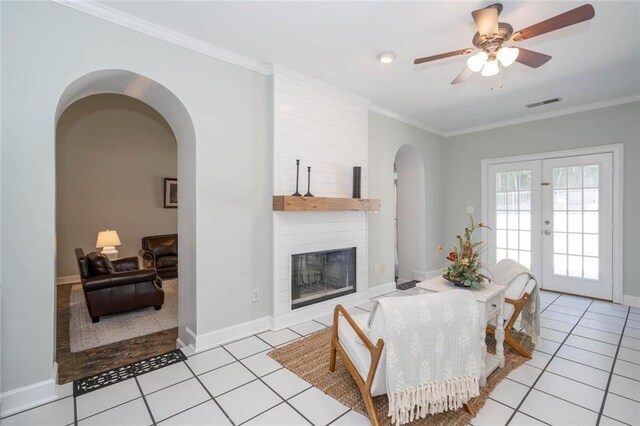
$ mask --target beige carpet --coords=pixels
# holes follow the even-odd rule
[[[165,293],[165,301],[161,310],[157,311],[152,307],[125,313],[109,315],[101,317],[99,322],[94,324],[89,315],[81,285],[74,285],[71,290],[70,301],[70,351],[73,353],[136,337],[145,335],[172,328],[177,327],[178,323],[178,308],[177,279],[163,280],[163,289]]]
[[[360,413],[367,415],[363,400],[355,382],[338,355],[336,365],[336,371],[332,373],[329,369],[331,329],[327,328],[312,335],[271,352],[268,355],[280,363],[286,368],[343,404]],[[527,360],[505,345],[505,367],[497,370],[489,376],[487,386],[481,389],[481,395],[469,401],[469,405],[478,412],[485,403],[491,391],[514,369]],[[463,408],[456,411],[432,415],[411,423],[414,425],[467,426],[472,418]],[[390,425],[390,419],[387,415],[388,409],[388,402],[387,395],[374,398],[377,414],[381,425]],[[513,333],[514,337],[521,341],[527,350],[533,349],[530,339],[522,333]],[[488,352],[495,353],[495,339],[491,336],[487,336]]]

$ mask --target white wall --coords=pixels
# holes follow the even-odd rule
[[[638,251],[637,243],[640,239],[640,227],[635,225],[640,214],[640,169],[637,164],[640,159],[640,102],[617,106],[468,134],[448,138],[446,163],[453,165],[445,170],[448,188],[446,202],[446,235],[450,244],[468,220],[465,214],[465,206],[475,206],[476,218],[480,218],[481,198],[481,160],[502,157],[622,143],[624,147],[624,291],[625,295],[640,296],[640,283],[637,278],[640,274],[640,263],[636,259]]]
[[[80,247],[86,252],[95,251],[97,232],[108,228],[116,230],[122,243],[117,249],[120,257],[137,256],[144,236],[177,233],[177,209],[164,208],[164,177],[177,178],[177,149],[175,136],[166,120],[153,108],[131,97],[112,94],[103,94],[83,98],[66,109],[58,122],[56,133],[57,245],[57,277],[70,277],[79,275],[74,249]]]
[[[274,71],[274,173],[273,177],[274,195],[289,195],[295,192],[296,178],[296,159],[301,159],[299,192],[304,195],[307,191],[307,166],[311,166],[311,193],[316,196],[335,197],[352,197],[352,166],[362,166],[362,197],[367,197],[367,101],[356,96],[283,68],[277,66]],[[274,298],[273,313],[277,325],[278,317],[291,311],[291,254],[352,247],[356,247],[357,292],[368,289],[367,212],[273,212],[273,290]],[[312,308],[297,308],[296,313]]]
[[[2,124],[2,272],[2,389],[4,393],[52,379],[52,364],[54,360],[55,210],[55,130],[56,108],[62,94],[72,81],[93,71],[105,69],[125,69],[144,75],[165,86],[181,100],[192,118],[197,143],[191,150],[192,158],[197,156],[195,172],[197,252],[197,308],[192,331],[198,335],[268,315],[271,307],[267,299],[251,304],[251,288],[258,287],[264,295],[269,293],[270,261],[263,255],[270,250],[271,205],[269,138],[269,79],[263,75],[181,48],[49,2],[2,2],[2,103],[12,107],[3,109]],[[181,253],[195,248],[182,246],[185,241],[181,238]]]
[[[395,239],[394,222],[395,206],[393,174],[393,165],[396,155],[402,146],[407,145],[414,147],[424,165],[425,180],[424,185],[425,212],[422,218],[424,222],[423,234],[415,236],[415,241],[422,241],[414,255],[415,266],[408,266],[412,271],[422,267],[424,272],[438,271],[443,266],[443,259],[433,255],[435,248],[444,241],[445,236],[443,230],[444,220],[445,176],[447,168],[443,161],[446,151],[446,140],[441,137],[374,112],[369,112],[368,126],[369,156],[369,197],[381,199],[381,208],[378,214],[369,214],[369,286],[373,287],[394,282],[394,249]]]

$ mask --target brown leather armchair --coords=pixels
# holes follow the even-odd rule
[[[160,310],[164,302],[164,292],[162,288],[162,281],[154,269],[139,269],[138,257],[132,257],[111,261],[108,267],[113,269],[107,271],[95,266],[89,258],[98,254],[90,253],[86,256],[81,248],[76,248],[75,252],[86,302],[93,323],[99,322],[100,316],[134,310],[153,306],[156,310]]]
[[[149,236],[142,238],[142,249],[138,252],[143,261],[144,268],[155,268],[161,278],[174,278],[178,276],[178,234],[166,234],[168,235]]]

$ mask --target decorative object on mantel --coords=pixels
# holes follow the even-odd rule
[[[316,211],[376,211],[380,210],[380,200],[376,199],[361,199],[345,198],[323,197],[304,197],[275,195],[272,200],[273,211],[288,211],[293,212]]]
[[[294,194],[291,195],[294,196],[302,196],[302,194],[300,194],[298,190],[299,182],[299,171],[300,159],[297,159],[296,162],[296,190]]]
[[[464,237],[459,234],[456,236],[458,243],[445,258],[451,262],[445,269],[444,278],[457,286],[468,287],[475,285],[479,285],[488,278],[480,272],[484,267],[480,259],[481,253],[485,250],[486,246],[483,241],[473,242],[473,234],[477,229],[484,228],[491,229],[480,222],[476,224],[472,216],[468,214],[470,221],[469,227],[465,227],[464,233]],[[435,252],[439,253],[443,251],[444,247],[440,245]]]
[[[309,166],[307,167],[308,171],[308,190],[306,194],[303,196],[308,197],[314,197],[312,193],[310,191],[310,181],[311,167]]]
[[[352,197],[357,199],[361,198],[361,174],[362,170],[361,166],[354,166],[353,169],[353,193]]]

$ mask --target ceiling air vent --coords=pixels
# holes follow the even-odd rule
[[[561,101],[561,98],[552,98],[554,99],[550,99],[542,101],[541,101],[526,105],[527,108],[533,108],[549,104],[556,103]]]

